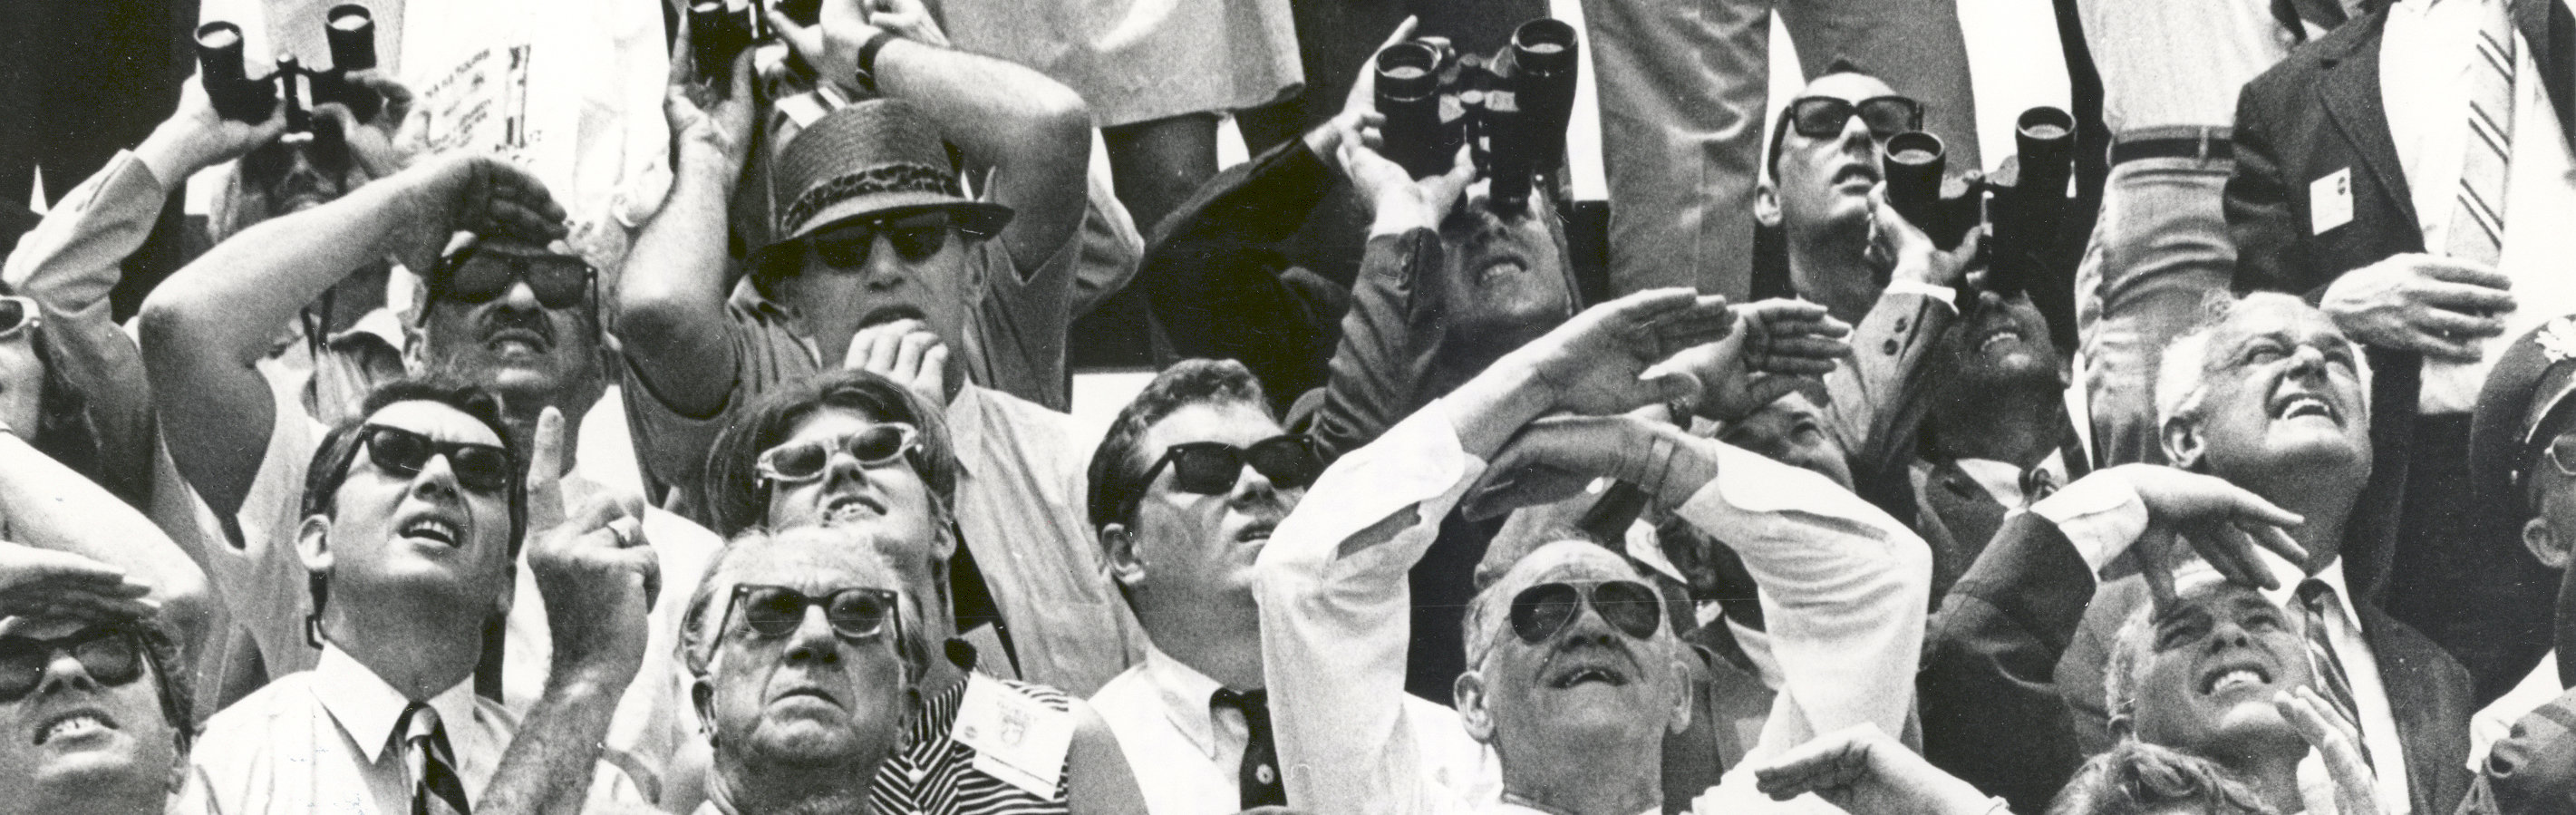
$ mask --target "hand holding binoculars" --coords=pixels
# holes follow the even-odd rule
[[[309,106],[338,103],[346,106],[360,122],[372,121],[383,108],[383,98],[374,88],[350,78],[350,74],[378,67],[372,13],[358,4],[342,4],[327,11],[325,33],[333,65],[327,69],[304,68],[294,57],[279,58],[270,74],[249,77],[245,61],[243,32],[236,24],[220,21],[203,24],[195,33],[201,80],[216,111],[226,119],[255,123],[265,121],[282,97],[285,101],[290,131],[312,132]]]
[[[1987,249],[1990,259],[1985,288],[2006,294],[2026,290],[2037,273],[2040,253],[2054,240],[2066,209],[2075,127],[2072,117],[2064,110],[2045,106],[2028,109],[2016,120],[2016,152],[1993,173],[1977,177],[1945,175],[1945,144],[1935,135],[1915,130],[1891,136],[1882,149],[1881,166],[1888,204],[1945,249],[1956,248],[1969,230],[1983,224],[1992,227]]]

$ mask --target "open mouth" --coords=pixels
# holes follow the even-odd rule
[[[1859,182],[1865,185],[1874,185],[1881,179],[1877,168],[1868,162],[1854,162],[1837,171],[1830,181],[1835,185],[1839,186],[1855,182]]]
[[[1980,341],[1978,348],[1979,353],[1990,353],[2006,342],[2021,342],[2027,340],[2017,328],[2005,326],[1993,330],[1984,335]]]
[[[2276,402],[2273,407],[2274,416],[2279,419],[2289,419],[2305,417],[2315,417],[2340,422],[2340,414],[2330,403],[2315,395],[2302,392],[2287,395]]]
[[[869,312],[859,321],[859,327],[863,328],[901,320],[926,320],[926,315],[919,308],[908,305],[889,305]]]
[[[1277,520],[1260,520],[1252,523],[1239,530],[1235,537],[1238,542],[1251,542],[1268,540],[1278,524]]]
[[[541,353],[550,347],[550,341],[539,332],[523,328],[505,328],[490,333],[486,339],[487,347],[497,351],[522,351],[530,353]]]
[[[412,520],[399,528],[399,534],[405,538],[430,541],[452,548],[460,545],[461,531],[456,523],[443,518],[433,517],[423,517]]]
[[[885,506],[874,498],[862,494],[846,493],[831,497],[824,503],[822,515],[826,522],[837,522],[883,516],[887,513]]]
[[[2211,671],[2200,680],[2199,691],[2204,695],[2212,695],[2241,688],[2269,686],[2273,680],[2269,672],[2258,665],[2247,664],[2222,667]]]
[[[1632,680],[1625,672],[1613,666],[1598,664],[1587,664],[1571,667],[1558,673],[1549,682],[1549,686],[1556,689],[1568,689],[1587,683],[1598,683],[1611,687],[1624,687]]]
[[[118,723],[105,712],[94,709],[83,709],[65,713],[50,719],[35,729],[33,737],[33,744],[40,746],[56,739],[71,739],[104,734],[118,729]]]

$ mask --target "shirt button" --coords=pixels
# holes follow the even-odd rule
[[[1258,782],[1265,785],[1275,783],[1276,777],[1274,770],[1269,764],[1256,765],[1255,777]]]
[[[1907,329],[1908,323],[1907,318],[1899,317],[1894,324],[1894,330],[1902,332]]]
[[[1883,342],[1882,349],[1885,354],[1894,355],[1898,353],[1900,346],[1896,339],[1890,339]]]

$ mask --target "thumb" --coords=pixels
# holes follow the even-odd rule
[[[1696,376],[1685,370],[1673,369],[1643,379],[1655,396],[1655,402],[1674,402],[1697,398],[1703,391],[1703,385]]]

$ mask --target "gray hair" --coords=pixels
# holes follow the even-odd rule
[[[2224,292],[2212,292],[2202,303],[2203,318],[2192,327],[2172,340],[2162,349],[2153,391],[2156,425],[2160,428],[2176,419],[2199,419],[2205,407],[2211,345],[2220,329],[2233,320],[2247,305],[2279,299],[2293,302],[2310,311],[2316,308],[2292,295],[2274,292],[2253,292],[2240,297]],[[2355,353],[2355,362],[2364,393],[2369,393],[2372,373],[2362,354]],[[2347,344],[2359,345],[2347,338]]]

